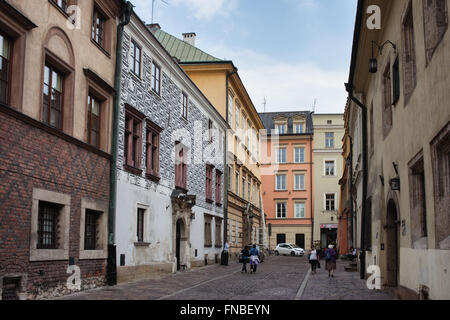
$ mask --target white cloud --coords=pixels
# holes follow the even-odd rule
[[[347,96],[344,86],[348,76],[348,70],[336,71],[326,70],[314,64],[298,62],[293,63],[275,60],[263,54],[248,50],[232,50],[216,45],[210,52],[215,52],[217,57],[226,57],[233,62],[239,70],[239,74],[258,112],[263,112],[264,97],[267,101],[266,112],[304,110],[311,110],[315,99],[317,99],[315,113],[343,113]]]

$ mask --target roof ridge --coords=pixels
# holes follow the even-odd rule
[[[161,29],[159,29],[154,32],[155,37],[161,42],[161,44],[165,41],[169,42],[171,38],[172,39],[179,44],[177,45],[175,52],[171,52],[171,48],[167,48],[170,53],[180,60],[186,59],[186,61],[195,61],[194,57],[199,53],[205,55],[208,59],[204,61],[208,61],[210,60],[217,61],[223,61],[223,60],[211,55],[197,47],[188,43],[169,33]],[[177,56],[176,54],[179,50],[181,44],[189,50],[181,50]],[[162,37],[158,36],[157,33],[160,33]],[[168,37],[168,40],[165,40],[166,36]]]

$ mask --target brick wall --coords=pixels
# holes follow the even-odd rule
[[[27,276],[26,288],[28,297],[39,297],[44,292],[65,284],[69,275],[66,273],[68,261],[29,262],[32,199],[33,187],[71,195],[69,256],[75,258],[75,264],[81,268],[81,276],[85,283],[90,278],[104,279],[106,260],[87,260],[79,261],[79,245],[81,198],[89,198],[94,200],[109,201],[109,184],[110,164],[109,155],[91,150],[81,142],[62,134],[54,134],[43,125],[4,106],[0,106],[0,277],[10,274],[21,274]]]

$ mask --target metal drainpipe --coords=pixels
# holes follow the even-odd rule
[[[224,172],[225,191],[224,202],[224,245],[228,238],[228,191],[229,187],[228,166],[228,132],[225,133],[224,156],[224,163],[225,165]],[[234,68],[234,70],[226,75],[226,122],[229,123],[229,114],[228,110],[229,102],[229,79],[232,75],[237,73],[237,68]]]
[[[354,233],[353,235],[354,230],[353,217],[354,214],[353,209],[353,183],[352,185],[353,179],[353,158],[352,160],[353,154],[353,141],[351,136],[349,136],[350,144],[350,148],[349,163],[350,161],[349,170],[349,191],[350,209],[350,213],[351,233],[351,239],[353,248],[355,248],[354,237]]]
[[[313,201],[313,157],[312,159],[313,154],[312,150],[313,146],[312,147],[313,141],[313,136],[310,136],[310,204],[311,210],[312,226],[312,230],[311,239],[312,243],[311,246],[314,245],[314,220]]]
[[[117,170],[118,144],[119,108],[122,62],[122,49],[123,33],[125,25],[129,24],[133,10],[133,5],[128,1],[126,2],[122,2],[120,22],[117,29],[116,59],[115,74],[115,80],[114,84],[116,93],[115,91],[113,106],[112,142],[111,147],[112,158],[110,172],[110,195],[109,204],[108,227],[108,248],[107,271],[107,279],[108,285],[112,286],[117,284],[117,271],[116,256],[115,233],[116,192],[117,184]]]
[[[345,86],[351,100],[357,104],[361,108],[362,112],[362,143],[363,151],[362,149],[363,163],[362,165],[363,169],[363,182],[362,201],[361,224],[361,236],[360,269],[360,278],[365,279],[366,272],[365,271],[366,254],[365,241],[366,236],[365,232],[367,203],[366,204],[367,194],[368,172],[368,151],[367,138],[368,134],[367,125],[367,107],[353,95],[353,85],[347,83]]]

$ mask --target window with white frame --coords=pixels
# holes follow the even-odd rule
[[[276,158],[276,163],[281,164],[282,164],[286,163],[287,157],[287,149],[285,148],[277,148],[276,150],[276,154],[277,160]]]
[[[242,180],[242,198],[244,198],[245,200],[246,194],[246,177],[247,176],[243,175]]]
[[[229,93],[228,98],[228,122],[232,128],[233,118],[233,98]]]
[[[278,219],[284,219],[286,218],[287,208],[287,203],[285,202],[278,202],[276,205],[276,215]]]
[[[276,190],[286,190],[286,175],[284,174],[279,174],[281,175],[276,175]]]
[[[295,133],[298,134],[303,134],[304,132],[304,123],[296,123],[295,126]]]
[[[335,176],[335,161],[333,160],[329,160],[325,161],[325,176]]]
[[[305,174],[295,174],[294,177],[294,189],[297,190],[305,190]]]
[[[305,163],[305,147],[295,147],[294,150],[294,162],[297,163]]]
[[[295,218],[300,219],[304,219],[305,217],[305,203],[303,202],[296,202],[295,205]]]
[[[325,210],[328,211],[334,211],[336,210],[335,203],[335,194],[333,193],[327,193],[325,196]]]
[[[282,134],[286,134],[286,125],[284,124],[277,124],[276,127],[277,133],[281,135]]]
[[[236,120],[235,127],[236,132],[240,127],[240,109],[237,105],[236,107],[236,113],[235,122]]]
[[[334,148],[334,133],[330,132],[326,132],[328,133],[325,133],[325,144],[326,148]]]

